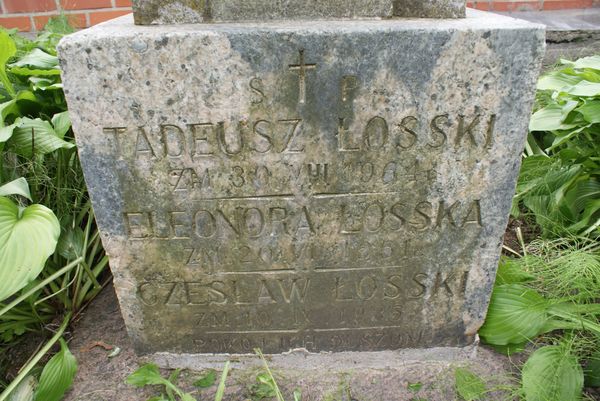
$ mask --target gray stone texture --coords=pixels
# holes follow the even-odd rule
[[[454,371],[458,367],[466,367],[477,373],[486,383],[488,389],[505,389],[486,393],[486,401],[506,400],[511,389],[511,367],[516,361],[484,348],[468,347],[464,349],[432,349],[425,352],[418,350],[397,352],[343,353],[338,358],[332,353],[328,364],[320,364],[301,358],[301,354],[293,353],[289,358],[269,359],[269,365],[286,400],[293,400],[293,390],[299,389],[302,393],[302,401],[414,401],[420,399],[431,401],[447,401],[456,399]],[[159,394],[159,389],[156,385],[137,388],[126,383],[127,376],[137,369],[144,359],[136,356],[123,324],[113,291],[109,285],[94,301],[75,324],[72,331],[73,338],[69,345],[78,362],[78,370],[73,385],[66,395],[63,401],[138,401],[147,400]],[[222,369],[227,356],[223,356],[217,363],[214,358],[150,359],[155,363],[160,363],[165,367],[186,367],[178,376],[177,384],[186,391],[192,393],[197,400],[214,400],[217,383],[207,389],[198,389],[192,384],[206,373],[206,368],[210,366],[218,370]],[[237,357],[232,359],[223,399],[229,401],[246,401],[259,398],[253,397],[250,387],[256,383],[256,375],[262,372],[262,364],[257,356],[244,358],[243,364]],[[111,358],[106,356],[115,351],[104,349],[106,345],[120,348],[118,355]],[[163,374],[166,378],[171,372],[163,370]],[[413,387],[418,383],[422,384],[419,389]],[[278,364],[283,359],[285,364]]]
[[[544,44],[544,30],[537,24],[471,11],[465,20],[419,20],[292,22],[143,27],[126,17],[65,37],[59,47],[64,85],[81,158],[124,319],[137,352],[144,354],[248,353],[257,347],[270,354],[301,348],[311,351],[360,351],[466,345],[472,343],[485,316],[516,180]]]
[[[160,24],[177,24],[246,21],[326,19],[388,18],[399,17],[458,18],[465,16],[465,0],[278,0],[224,0],[220,1],[206,0],[133,0],[134,22],[139,25]]]

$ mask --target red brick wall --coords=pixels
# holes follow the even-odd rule
[[[17,28],[22,31],[37,31],[41,30],[50,17],[63,13],[68,17],[74,27],[83,28],[129,13],[131,9],[131,0],[0,0],[0,25],[9,28]],[[468,1],[468,6],[487,11],[554,10],[579,8],[600,7],[600,0],[480,0],[476,1]]]
[[[61,13],[65,14],[73,26],[80,28],[84,28],[131,12],[131,0],[0,0],[1,11],[0,16],[0,26],[8,28],[17,28],[22,31],[40,31],[50,18]]]

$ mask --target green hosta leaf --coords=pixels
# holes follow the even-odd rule
[[[518,353],[523,352],[528,343],[529,342],[523,342],[525,343],[518,344],[496,345],[490,344],[489,346],[493,348],[496,352],[509,356]]]
[[[539,79],[537,86],[537,90],[558,90],[570,87],[577,84],[583,79],[575,75],[570,75],[559,71],[555,71],[545,75]]]
[[[38,100],[33,92],[32,92],[28,90],[22,90],[21,92],[20,90],[16,97],[17,103],[20,101],[38,102]]]
[[[522,385],[526,401],[547,401],[551,400],[562,401],[573,401],[580,400],[584,381],[583,371],[576,357],[569,354],[565,347],[557,346],[545,346],[535,351],[523,366],[522,375]]]
[[[16,53],[16,46],[14,41],[6,31],[2,30],[0,33],[0,81],[9,94],[14,95],[15,92],[11,82],[8,78],[6,71],[6,64],[9,59]]]
[[[211,369],[205,374],[197,380],[194,382],[194,386],[201,388],[207,388],[213,385],[216,381],[217,375],[215,370]]]
[[[16,99],[11,100],[0,104],[0,126],[4,126],[9,116],[13,115],[18,116],[19,114],[19,110],[17,105]]]
[[[25,178],[21,177],[17,179],[5,184],[0,187],[0,196],[16,195],[20,195],[25,197],[31,201],[32,200],[28,184]]]
[[[8,401],[32,401],[34,396],[35,389],[37,385],[37,381],[33,375],[29,375],[24,379],[21,382],[11,393],[10,398],[9,396]]]
[[[55,69],[58,65],[59,62],[57,57],[53,55],[49,54],[38,48],[35,48],[30,52],[23,57],[18,60],[10,65],[10,67],[27,67],[29,68],[46,70],[51,69]]]
[[[36,91],[37,90],[43,91],[52,90],[58,90],[63,88],[63,84],[60,82],[56,82],[57,80],[53,78],[47,78],[32,76],[28,77],[32,85],[32,90]]]
[[[566,130],[576,127],[576,125],[564,123],[563,107],[557,104],[552,104],[541,109],[532,115],[530,122],[529,129],[531,131],[543,131]]]
[[[84,244],[84,235],[83,231],[79,226],[74,228],[70,228],[63,232],[60,237],[57,246],[57,250],[59,254],[69,260],[75,259],[80,256],[82,256],[84,252],[83,248]]]
[[[7,141],[11,138],[14,132],[14,129],[20,124],[20,120],[19,118],[16,122],[7,126],[3,127],[0,128],[0,144],[2,144]],[[0,147],[1,151],[2,147]]]
[[[158,366],[154,364],[150,363],[144,365],[139,368],[134,372],[127,377],[126,381],[127,383],[136,387],[142,387],[148,385],[156,385],[163,384],[168,381],[161,376]]]
[[[576,208],[581,209],[585,209],[588,201],[592,201],[596,199],[600,200],[600,181],[591,180],[589,181],[581,182],[577,185],[576,192],[576,198],[574,202]]]
[[[40,382],[35,394],[35,401],[60,401],[65,393],[70,387],[77,371],[77,363],[75,358],[70,351],[65,341],[60,339],[61,350],[49,360],[44,368],[40,377]]]
[[[600,123],[600,100],[593,100],[588,102],[587,102],[578,108],[576,110],[583,115],[584,119],[590,123]]]
[[[567,119],[568,118],[570,113],[578,106],[580,102],[576,100],[568,100],[562,107],[562,115],[563,121]]]
[[[459,395],[466,401],[473,401],[482,399],[486,392],[486,388],[485,384],[481,378],[467,369],[461,368],[457,368],[455,371],[455,388]]]
[[[589,68],[593,69],[600,70],[600,56],[598,55],[594,55],[596,56],[584,57],[579,59],[573,63],[573,67],[576,68]]]
[[[55,132],[58,137],[62,139],[71,126],[71,122],[68,111],[65,111],[60,113],[55,114],[52,118],[52,124],[54,127]]]
[[[568,93],[575,96],[589,97],[598,96],[600,95],[600,83],[585,81],[585,80],[580,82],[565,91]]]
[[[26,208],[21,209],[7,197],[0,197],[0,283],[0,301],[4,300],[27,285],[31,281],[37,277],[43,268],[48,257],[54,252],[60,233],[60,226],[57,218],[51,210],[41,205],[31,205]]]
[[[478,333],[486,343],[497,345],[518,344],[528,341],[540,334],[548,318],[547,311],[548,302],[535,291],[519,284],[498,285],[494,288],[485,322]]]
[[[14,129],[12,137],[9,142],[14,149],[14,153],[30,158],[33,153],[40,154],[46,154],[61,148],[69,149],[74,147],[74,144],[63,140],[54,129],[49,122],[39,119],[22,118],[19,126]]]
[[[37,380],[33,375],[29,375],[19,383],[19,384],[11,393],[7,401],[33,401],[34,394],[37,386]]]
[[[22,76],[59,76],[61,72],[58,68],[45,70],[43,69],[39,69],[24,67],[12,67],[10,70],[11,73]]]
[[[525,258],[534,258],[534,256],[528,256],[518,259],[506,257],[501,258],[498,269],[496,279],[496,285],[520,283],[535,280],[534,276],[527,272],[522,267],[525,263]]]

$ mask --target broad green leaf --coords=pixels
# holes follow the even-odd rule
[[[509,356],[518,353],[523,352],[528,343],[529,342],[523,342],[525,343],[517,344],[497,345],[489,344],[489,346],[493,348],[496,352]]]
[[[545,346],[535,351],[530,357],[524,365],[522,371],[522,385],[526,401],[547,401],[551,400],[562,401],[576,401],[581,399],[582,392],[584,381],[583,371],[576,357],[568,353],[565,347],[557,346]]]
[[[44,206],[35,204],[21,209],[7,197],[0,197],[0,283],[0,301],[4,300],[24,287],[39,275],[48,257],[54,252],[60,233],[60,226],[58,220],[52,211]]]
[[[126,382],[127,383],[136,387],[142,387],[148,385],[153,385],[164,384],[167,380],[161,376],[158,366],[151,363],[143,365],[134,372],[127,377]]]
[[[455,371],[455,387],[458,394],[466,401],[470,401],[481,400],[486,392],[486,388],[485,384],[481,378],[469,370],[464,368],[457,368]]]
[[[26,67],[34,69],[39,69],[43,70],[54,69],[58,66],[58,57],[47,53],[37,47],[30,52],[15,62],[9,65],[11,67]]]
[[[573,67],[576,68],[589,68],[593,69],[600,70],[600,56],[598,55],[593,55],[595,56],[584,57],[577,60],[573,63]]]
[[[584,211],[579,217],[579,221],[568,227],[569,231],[577,233],[583,231],[586,227],[595,221],[591,220],[594,215],[597,215],[598,211],[600,211],[600,199],[593,199],[586,202]],[[589,232],[592,232],[593,226],[588,229]],[[600,224],[598,224],[597,228],[600,227]],[[598,223],[600,223],[600,219],[598,219]]]
[[[596,199],[600,200],[600,181],[590,179],[589,181],[581,182],[577,184],[576,191],[576,198],[574,201],[574,206],[581,210],[585,209],[589,201],[592,201]]]
[[[213,385],[216,381],[217,375],[215,370],[214,369],[210,369],[210,370],[192,384],[197,387],[202,388],[207,388]]]
[[[41,374],[39,384],[35,394],[35,401],[60,401],[65,393],[70,387],[77,371],[77,361],[70,351],[65,341],[60,339],[61,350],[48,361]]]
[[[496,345],[519,344],[532,339],[540,333],[548,318],[547,311],[548,302],[535,291],[519,284],[496,285],[493,291],[485,322],[479,331],[479,335],[487,343]]]
[[[12,67],[10,70],[11,73],[22,76],[59,76],[61,72],[59,68],[49,69],[39,69],[24,67]]]
[[[14,123],[0,128],[0,144],[1,144],[9,140],[12,136],[15,128],[20,125],[20,119]]]
[[[37,99],[34,93],[28,90],[22,90],[21,92],[20,90],[16,97],[17,102],[20,101],[24,101],[37,102]]]
[[[509,284],[521,283],[534,280],[534,276],[524,270],[522,266],[526,264],[526,260],[535,256],[528,256],[518,259],[503,256],[500,261],[496,278],[496,285]]]
[[[191,394],[187,393],[183,393],[181,399],[181,401],[196,401],[196,400]]]
[[[590,126],[591,124],[590,125],[586,125],[577,129],[572,130],[565,135],[557,135],[552,143],[552,145],[545,150],[549,151],[553,150],[564,143],[572,139],[572,138],[580,133]]]
[[[8,78],[6,71],[6,64],[9,59],[16,53],[16,46],[14,41],[6,31],[2,30],[0,32],[0,81],[4,87],[11,95],[15,94],[12,84]]]
[[[160,396],[156,396],[152,397],[146,401],[169,401],[168,399],[161,395]]]
[[[11,99],[11,100],[0,104],[0,126],[4,126],[6,123],[7,118],[12,115],[19,115],[19,110],[17,106],[16,99]]]
[[[20,195],[32,201],[32,200],[28,184],[24,176],[5,184],[0,187],[0,196],[16,195]]]
[[[57,136],[62,139],[71,126],[71,122],[68,111],[65,111],[60,113],[55,114],[52,118],[52,125],[54,126],[54,130]]]
[[[600,83],[591,82],[587,81],[581,81],[575,85],[570,88],[566,89],[566,92],[572,95],[577,96],[587,97],[600,96]]]
[[[580,102],[576,100],[568,100],[562,107],[562,117],[564,122],[567,118],[568,118],[570,113],[578,106]]]
[[[570,129],[577,126],[576,125],[564,123],[563,108],[559,105],[549,105],[533,114],[530,121],[529,130],[532,131],[549,131]]]
[[[594,100],[587,102],[575,110],[581,113],[586,121],[590,123],[600,123],[600,99],[598,100]]]
[[[61,148],[69,149],[74,147],[74,144],[63,140],[57,133],[49,122],[39,119],[35,119],[23,118],[20,125],[14,129],[12,137],[9,142],[15,153],[27,157],[31,157],[33,153],[40,154],[46,154]]]
[[[61,234],[56,249],[59,254],[69,260],[75,259],[80,256],[83,256],[84,252],[83,248],[84,244],[84,234],[82,229],[78,226],[74,228],[69,228]]]
[[[537,87],[538,90],[558,90],[570,87],[576,84],[582,80],[580,77],[563,73],[564,72],[556,71],[557,72],[552,72],[541,77],[538,82]]]
[[[53,78],[47,78],[35,76],[30,76],[29,79],[32,85],[32,90],[36,91],[37,90],[45,91],[50,90],[58,90],[63,88],[63,84],[61,82],[57,82],[57,79]]]
[[[34,393],[37,386],[37,381],[33,375],[29,375],[21,381],[17,387],[12,391],[7,401],[33,401]]]

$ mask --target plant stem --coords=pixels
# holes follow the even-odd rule
[[[257,348],[255,352],[259,357],[262,361],[266,371],[274,386],[275,392],[276,397],[278,401],[284,401],[283,395],[282,394],[273,375],[263,354],[261,350]]]
[[[14,300],[6,306],[0,310],[0,317],[7,312],[15,306],[27,298],[38,290],[62,275],[70,271],[82,261],[84,257],[80,257],[67,265],[50,276],[31,289]]]
[[[25,367],[21,369],[20,373],[18,375],[6,388],[0,395],[0,401],[6,400],[11,393],[30,372],[40,360],[62,336],[70,321],[71,314],[69,311],[65,316],[61,325],[58,330],[54,335]]]

